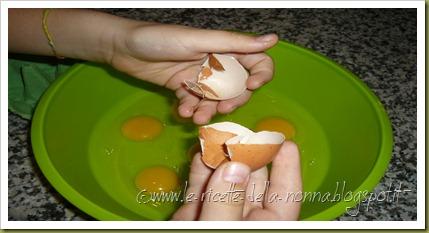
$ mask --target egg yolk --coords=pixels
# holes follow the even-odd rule
[[[122,134],[127,138],[131,140],[138,141],[149,140],[154,138],[159,135],[162,131],[163,125],[160,121],[152,117],[144,116],[138,116],[131,118],[124,122],[121,128]]]
[[[156,166],[145,169],[138,173],[135,179],[135,185],[138,190],[146,190],[146,192],[154,193],[163,191],[164,192],[169,192],[175,190],[179,187],[179,179],[177,173],[173,170],[167,167],[163,166]]]
[[[270,117],[262,120],[258,122],[255,128],[256,131],[276,131],[284,134],[285,138],[289,140],[293,138],[295,138],[294,137],[296,133],[294,126],[288,121],[279,117]]]

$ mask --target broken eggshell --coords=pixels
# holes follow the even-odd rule
[[[215,169],[224,162],[231,161],[241,162],[247,165],[254,171],[265,166],[273,160],[285,138],[283,134],[277,132],[263,131],[255,133],[249,129],[238,124],[230,122],[222,122],[200,127],[200,141],[202,152],[202,161],[209,167]]]
[[[252,171],[258,170],[258,169],[263,167],[272,161],[279,150],[285,138],[283,134],[276,132],[264,131],[259,132],[248,135],[240,135],[230,139],[225,142],[226,147],[229,158],[232,161],[240,162],[246,164],[250,167]]]
[[[225,162],[229,159],[225,155],[224,144],[227,140],[239,135],[247,134],[252,133],[252,131],[238,124],[230,122],[222,122],[200,127],[199,130],[199,136],[201,148],[202,156],[202,161],[209,167],[214,169],[224,162]]]
[[[188,88],[201,97],[214,100],[224,100],[234,98],[240,95],[245,91],[247,87],[246,83],[249,75],[246,69],[232,56],[217,54],[209,54],[208,58],[203,64],[200,72],[198,76],[197,82],[186,80],[184,82]]]

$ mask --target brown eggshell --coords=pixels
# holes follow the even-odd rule
[[[199,131],[199,135],[202,151],[202,161],[209,167],[214,169],[224,162],[229,161],[225,154],[225,150],[224,144],[227,140],[236,136],[237,135],[229,132],[220,131],[210,127],[200,127]]]
[[[256,133],[241,125],[230,122],[222,122],[200,127],[199,136],[202,152],[202,160],[207,166],[215,169],[221,164],[230,160],[245,163],[254,171],[266,165],[271,162],[277,153],[285,139],[284,135],[278,132],[268,131],[261,131]]]
[[[215,100],[223,100],[235,98],[245,92],[247,85],[246,85],[249,74],[247,70],[243,66],[235,57],[223,54],[210,54],[206,60],[202,65],[201,69],[196,81],[186,80],[184,82],[188,89],[190,90],[200,97]]]
[[[230,144],[232,145],[227,145],[231,161],[241,162],[249,166],[253,172],[263,167],[272,161],[279,150],[282,144]]]

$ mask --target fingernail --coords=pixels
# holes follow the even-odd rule
[[[250,172],[250,168],[247,166],[243,164],[239,163],[229,163],[223,172],[223,177],[224,181],[238,184],[246,182],[249,176]]]
[[[273,40],[274,39],[273,34],[266,34],[268,35],[264,35],[257,37],[257,39],[255,40],[262,42],[269,42]]]

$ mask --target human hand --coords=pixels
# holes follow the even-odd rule
[[[178,112],[180,116],[187,118],[193,117],[194,122],[198,124],[206,124],[215,113],[229,113],[249,100],[251,92],[271,80],[273,73],[273,63],[270,57],[263,52],[276,44],[278,39],[276,35],[269,35],[258,37],[223,31],[198,29],[190,27],[143,22],[119,17],[97,11],[81,9],[62,9],[58,8],[50,11],[47,23],[51,35],[55,44],[55,53],[49,44],[40,24],[42,21],[43,9],[9,9],[9,52],[44,55],[56,55],[64,57],[107,63],[119,70],[138,78],[169,88],[175,92],[180,101]],[[196,80],[200,67],[208,53],[227,53],[236,57],[242,65],[251,73],[247,83],[247,89],[242,95],[232,99],[221,101],[203,100],[188,91],[183,85],[184,80]]]
[[[171,220],[298,220],[300,209],[300,203],[292,198],[285,200],[283,196],[292,193],[299,194],[302,190],[300,166],[300,156],[297,146],[292,142],[286,141],[282,146],[272,163],[272,168],[269,178],[269,186],[267,192],[265,192],[266,181],[268,181],[268,171],[266,167],[260,169],[250,174],[250,168],[243,164],[236,162],[230,162],[223,164],[214,171],[203,164],[199,152],[194,158],[192,163],[187,192],[185,197],[192,195],[199,197],[204,194],[204,202],[199,200],[191,199],[184,203],[184,205],[176,211]],[[237,199],[237,201],[216,201],[215,193],[224,194],[231,192],[231,183],[237,184],[233,190],[247,190],[244,192],[240,192],[243,199]],[[260,193],[268,195],[258,200],[252,199],[257,197]],[[274,201],[270,198],[279,195],[283,200]]]
[[[229,113],[249,100],[253,91],[272,79],[273,71],[273,60],[263,52],[276,44],[278,40],[277,36],[273,34],[258,37],[223,31],[198,29],[184,26],[137,22],[133,23],[122,27],[122,30],[113,35],[112,52],[108,53],[106,60],[115,68],[137,78],[157,84],[173,90],[180,101],[178,108],[178,112],[181,117],[188,118],[193,117],[193,121],[197,124],[206,124],[218,112],[224,114]],[[241,95],[233,99],[218,101],[203,99],[195,95],[182,84],[184,80],[196,81],[200,68],[209,53],[227,53],[237,58],[240,63],[248,70],[250,74],[247,84],[248,89]]]

